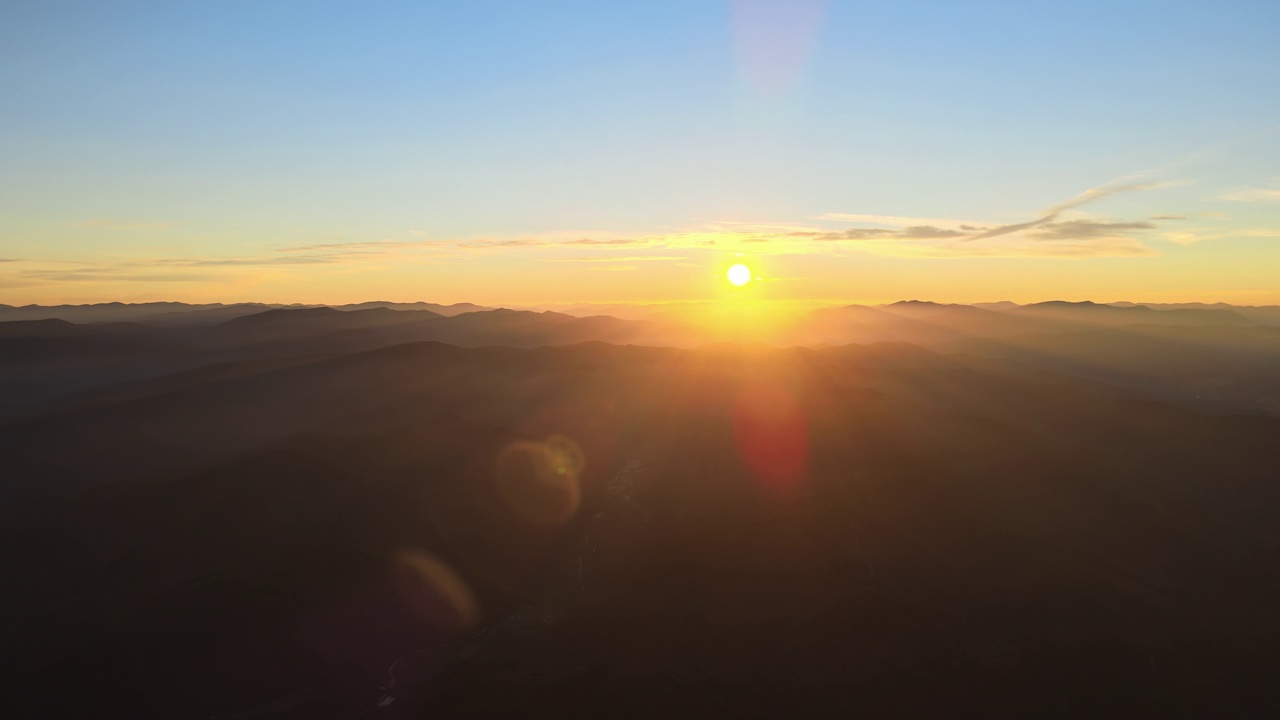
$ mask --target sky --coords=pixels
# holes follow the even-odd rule
[[[509,304],[688,302],[739,297],[803,303],[957,302],[1071,300],[1280,304],[1280,2],[858,2],[839,0],[732,0],[380,2],[79,2],[7,0],[0,4],[0,304],[126,301],[345,303],[374,300]],[[750,265],[757,280],[734,290],[723,275],[734,262]]]

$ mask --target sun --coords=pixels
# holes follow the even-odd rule
[[[752,280],[752,273],[749,267],[744,264],[739,263],[731,266],[727,272],[727,276],[730,283],[739,287],[744,286]]]

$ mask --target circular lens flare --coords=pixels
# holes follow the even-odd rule
[[[581,498],[579,477],[585,465],[584,456],[578,445],[568,438],[561,436],[553,436],[544,442],[516,441],[502,450],[497,461],[497,488],[518,516],[537,525],[557,525],[567,521],[577,512]]]
[[[730,283],[739,287],[744,286],[752,280],[752,273],[749,267],[740,263],[731,266],[727,272],[727,276]]]

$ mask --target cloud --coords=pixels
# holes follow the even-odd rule
[[[986,244],[906,245],[896,252],[891,249],[883,253],[903,257],[959,258],[968,257],[1052,258],[1129,257],[1153,256],[1159,254],[1137,240],[1124,237],[1092,238],[1047,242],[1020,242],[1015,238],[996,244]]]
[[[1170,232],[1162,234],[1162,239],[1182,245],[1187,246],[1209,241],[1254,237],[1259,238],[1265,238],[1280,237],[1280,229],[1252,228],[1231,231],[1211,230],[1203,228],[1192,228],[1184,231]]]
[[[1147,221],[1114,222],[1082,219],[1059,222],[1048,222],[1041,220],[994,228],[1001,231],[1016,227],[1017,231],[992,233],[993,228],[971,225],[958,225],[962,229],[941,228],[934,226],[911,226],[900,229],[874,228],[856,228],[839,231],[800,231],[788,233],[788,237],[801,237],[824,241],[860,240],[867,241],[882,240],[905,241],[952,240],[965,242],[970,240],[1005,237],[1019,237],[1035,241],[1057,241],[1118,238],[1133,233],[1157,228],[1155,223]]]
[[[225,282],[235,269],[272,268],[279,269],[351,265],[376,262],[400,254],[419,254],[426,248],[432,249],[432,258],[446,257],[457,252],[447,241],[403,240],[382,240],[302,245],[268,248],[268,254],[231,256],[183,256],[155,257],[154,252],[120,260],[86,261],[70,261],[71,268],[55,267],[68,262],[56,260],[27,260],[44,266],[9,275],[25,282],[41,283],[125,281],[134,282]]]
[[[1157,228],[1155,221],[1180,220],[1184,216],[1166,215],[1135,221],[1116,221],[1081,218],[1062,219],[1064,215],[1090,203],[1118,194],[1167,187],[1170,182],[1118,182],[1092,188],[1051,206],[1032,219],[1022,222],[990,225],[964,220],[857,214],[826,214],[821,219],[872,224],[878,227],[825,230],[793,231],[788,236],[828,241],[852,240],[863,241],[859,248],[870,252],[903,256],[1101,256],[1152,254],[1133,235]]]
[[[1219,195],[1216,199],[1235,202],[1263,202],[1280,201],[1280,189],[1260,188],[1250,188]]]
[[[218,279],[211,275],[190,273],[141,273],[134,271],[130,272],[118,267],[104,266],[70,270],[31,270],[20,273],[19,278],[49,282],[205,282]]]
[[[787,234],[791,237],[807,237],[819,240],[863,240],[890,237],[898,234],[897,230],[881,228],[853,228],[841,231],[795,231]]]
[[[436,240],[417,240],[409,241],[385,239],[381,240],[297,245],[276,248],[281,252],[331,252],[357,250],[364,250],[382,252],[393,252],[399,250],[443,245],[444,241]]]
[[[1127,182],[1095,187],[1048,208],[1032,219],[1019,223],[994,224],[958,219],[855,214],[827,214],[823,220],[855,223],[868,226],[844,228],[782,223],[720,222],[695,228],[631,234],[577,230],[519,237],[462,237],[427,239],[417,230],[409,238],[347,241],[339,235],[322,238],[334,241],[269,247],[249,256],[165,256],[155,248],[142,256],[69,268],[47,267],[22,273],[10,273],[5,281],[36,282],[136,281],[143,282],[226,281],[237,269],[274,268],[281,272],[328,266],[373,267],[387,264],[446,259],[456,261],[469,255],[527,250],[532,258],[552,262],[595,264],[601,267],[633,267],[652,262],[682,262],[688,252],[748,252],[755,254],[861,253],[899,257],[942,258],[979,257],[1128,257],[1156,254],[1140,240],[1161,223],[1187,219],[1190,215],[1160,215],[1138,220],[1094,218],[1075,209],[1113,195],[1163,187],[1161,182]],[[94,227],[161,227],[167,224],[100,219],[87,222]],[[1189,233],[1164,235],[1165,240],[1187,244],[1205,239],[1195,227]]]
[[[23,260],[19,258],[0,258],[0,263],[20,262]]]
[[[110,218],[97,218],[73,223],[73,226],[109,229],[114,230],[159,230],[175,226],[179,223],[156,221],[146,221],[126,220]]]
[[[240,256],[154,257],[143,256],[115,261],[85,262],[50,260],[31,261],[47,266],[23,271],[12,277],[38,282],[88,282],[122,281],[135,282],[184,282],[225,281],[231,269],[307,267],[348,264],[370,261],[418,244],[384,241],[276,248],[273,254]],[[61,263],[79,267],[56,267]]]
[[[942,228],[930,225],[913,225],[902,229],[876,228],[853,228],[840,231],[825,232],[821,231],[794,231],[787,234],[791,237],[808,237],[818,240],[866,240],[892,237],[917,240],[966,237],[967,233],[961,230]]]
[[[898,234],[899,237],[913,239],[932,239],[966,237],[966,232],[960,230],[946,229],[928,225],[923,225],[919,226],[910,226],[906,228]]]
[[[687,256],[609,256],[575,257],[565,258],[557,257],[543,258],[542,261],[547,262],[570,263],[607,263],[630,262],[663,261],[673,261],[686,260]]]
[[[565,240],[563,233],[540,237],[510,238],[488,238],[465,240],[441,241],[447,245],[462,248],[544,247],[601,246],[601,247],[646,245],[655,240],[661,241],[664,236],[640,235],[612,237],[581,237]]]
[[[1066,240],[1120,237],[1130,232],[1154,229],[1156,225],[1147,221],[1129,222],[1108,222],[1085,220],[1077,220],[1047,224],[1033,232],[1030,237],[1045,240]]]
[[[627,245],[644,244],[648,242],[647,238],[638,237],[630,238],[596,239],[586,238],[560,243],[566,245],[602,245],[606,246],[617,245]]]
[[[1166,186],[1168,183],[1148,182],[1093,187],[1068,200],[1048,208],[1041,216],[1031,221],[995,227],[967,237],[965,241],[980,240],[1023,231],[1053,222],[1064,212],[1104,198],[1121,193],[1153,189]]]
[[[956,224],[955,220],[938,218],[910,217],[887,215],[839,213],[829,213],[818,216],[818,219],[835,221],[904,227],[919,225],[927,225],[944,227]]]
[[[194,267],[245,266],[298,265],[312,265],[337,263],[352,259],[352,255],[332,254],[334,255],[323,255],[259,257],[250,257],[195,259],[176,259],[160,261],[155,264],[171,266]]]
[[[536,239],[486,239],[484,240],[478,240],[462,241],[457,243],[457,247],[468,248],[518,247],[541,247],[555,244],[547,241]]]
[[[1046,211],[1047,215],[1058,215],[1065,211],[1114,195],[1127,192],[1141,191],[1168,187],[1172,183],[1164,182],[1138,182],[1115,185],[1107,185],[1091,188],[1064,202],[1054,206]]]

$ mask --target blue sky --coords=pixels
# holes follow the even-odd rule
[[[942,280],[942,299],[975,300],[972,272],[1017,296],[1023,277],[1063,278],[1058,295],[1125,292],[1192,299],[1279,296],[1276,238],[1280,160],[1280,3],[778,2],[209,2],[205,3],[7,2],[0,13],[0,259],[0,302],[134,298],[326,300],[325,292],[354,299],[380,288],[406,299],[504,301],[695,299],[715,294],[700,278],[738,252],[773,267],[778,297],[873,301],[925,295]],[[1106,223],[1113,235],[1059,239],[1079,224],[1021,239],[908,238],[902,227],[1000,227],[1029,221],[1092,188],[1132,187],[1075,207],[1051,222]],[[805,240],[858,228],[899,233],[849,241]],[[1113,285],[1088,280],[1116,272]]]

